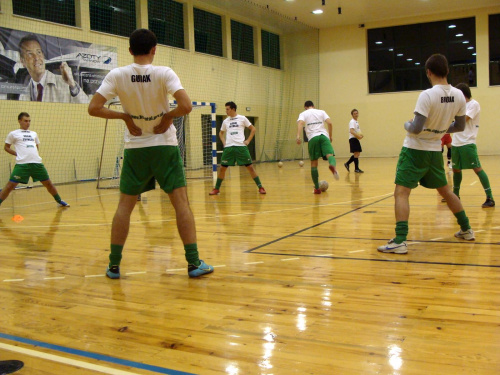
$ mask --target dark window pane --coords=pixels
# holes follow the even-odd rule
[[[75,15],[75,0],[12,0],[13,8],[13,13],[19,15],[38,19],[53,22],[72,26],[76,26]]]
[[[148,0],[149,29],[153,31],[157,37],[158,43],[180,48],[185,48],[184,39],[184,17],[183,4],[172,0]]]
[[[263,30],[261,31],[262,47],[262,62],[264,66],[280,69],[281,68],[280,59],[280,51],[279,36],[275,34]]]
[[[194,21],[195,43],[195,51],[209,54],[223,57],[222,32],[222,17],[219,15],[207,12],[200,9],[194,8]]]
[[[425,72],[425,62],[432,54],[440,53],[446,56],[449,62],[450,72],[448,79],[450,83],[467,82],[472,86],[476,86],[475,73],[476,58],[475,53],[475,18],[470,18],[461,19],[374,29],[368,30],[369,87],[370,93],[393,91],[422,90],[430,87]]]
[[[489,15],[489,58],[490,80],[490,85],[500,85],[500,14]]]
[[[90,0],[90,20],[91,30],[103,32],[116,35],[124,36],[128,37],[136,28],[136,17],[135,0]]]
[[[235,60],[242,61],[250,63],[254,63],[254,48],[253,31],[253,27],[233,20],[231,20],[231,32],[232,54],[232,58]]]

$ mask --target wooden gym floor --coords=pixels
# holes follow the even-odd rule
[[[325,179],[331,186],[325,194],[313,195],[308,160],[301,169],[297,162],[286,162],[280,170],[275,162],[255,166],[268,193],[262,196],[244,168],[230,167],[219,196],[209,196],[211,181],[189,181],[189,196],[196,219],[200,257],[216,267],[214,274],[189,280],[182,245],[176,230],[174,213],[167,196],[158,190],[148,193],[133,213],[131,229],[122,264],[122,279],[113,281],[103,276],[107,263],[110,225],[118,200],[118,190],[96,190],[94,182],[58,187],[61,197],[72,205],[67,209],[58,208],[44,188],[16,190],[0,208],[0,360],[19,359],[26,365],[18,374],[275,374],[500,374],[500,208],[481,209],[485,194],[474,172],[464,171],[461,198],[476,234],[476,242],[458,241],[453,235],[458,229],[455,219],[435,191],[418,188],[412,192],[408,255],[380,254],[375,249],[394,235],[393,186],[396,158],[377,159],[360,158],[364,174],[347,173],[339,159],[340,181],[334,181],[325,162],[320,162],[320,180]],[[481,161],[500,204],[500,156],[482,157]],[[24,217],[20,222],[10,220],[16,215]]]

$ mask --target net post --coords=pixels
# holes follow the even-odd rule
[[[217,179],[217,152],[216,131],[216,104],[214,103],[210,103],[211,109],[211,114],[212,136],[212,169],[213,181],[215,185],[215,183]]]

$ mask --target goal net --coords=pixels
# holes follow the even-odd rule
[[[176,128],[179,147],[184,164],[187,179],[216,179],[217,165],[215,135],[215,113],[216,107],[214,103],[202,102],[192,102],[193,111],[184,117],[175,118],[173,124]],[[106,120],[98,171],[97,182],[97,188],[102,189],[118,188],[119,184],[124,152],[124,137],[126,126],[122,120]],[[113,110],[122,111],[121,103],[113,102],[108,105]],[[176,101],[170,103],[171,108],[176,106]]]

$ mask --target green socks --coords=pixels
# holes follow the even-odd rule
[[[459,172],[454,172],[453,175],[453,193],[458,196],[459,196],[460,187],[462,179],[462,173],[461,171]]]
[[[223,179],[217,178],[216,185],[215,184],[215,189],[220,189],[220,187],[223,181]]]
[[[396,223],[396,227],[395,230],[396,236],[394,240],[396,244],[400,244],[405,241],[406,241],[408,232],[408,221],[400,221]]]
[[[333,166],[336,166],[336,160],[334,156],[333,155],[329,157],[328,160],[329,164]]]
[[[201,264],[199,259],[199,255],[197,247],[197,243],[193,243],[195,244],[188,244],[184,245],[185,253],[185,257],[188,263],[188,264],[198,266]]]
[[[122,257],[123,245],[117,245],[111,244],[111,253],[109,256],[110,264],[109,262],[109,267],[116,265],[118,265],[119,267]]]
[[[477,174],[484,189],[487,197],[493,199],[493,198],[489,181],[488,177],[484,170],[479,171]]]
[[[262,186],[261,182],[258,176],[253,179],[258,187],[261,188]]]
[[[60,198],[59,194],[57,194],[53,196],[55,200],[57,203],[61,202],[61,198]]]
[[[471,229],[469,222],[469,220],[465,213],[465,211],[461,211],[459,212],[454,214],[457,219],[458,224],[459,224],[462,231],[467,231],[467,230]]]
[[[311,175],[315,188],[315,189],[319,189],[319,175],[317,167],[311,167]]]

